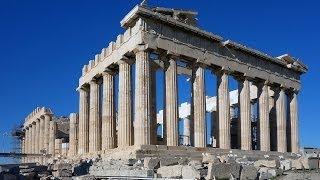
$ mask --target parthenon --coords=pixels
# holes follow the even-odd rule
[[[71,113],[69,120],[69,131],[67,156],[71,157],[75,156],[101,154],[111,149],[145,145],[190,146],[201,148],[207,147],[209,142],[206,124],[206,112],[212,112],[211,148],[232,149],[289,152],[297,153],[299,149],[298,96],[301,85],[300,76],[308,71],[307,67],[303,63],[287,54],[276,57],[270,56],[259,51],[229,40],[225,40],[219,36],[201,29],[197,25],[196,12],[183,10],[163,8],[152,8],[137,4],[121,21],[121,26],[125,31],[106,47],[83,67],[77,90],[79,94],[79,113]],[[55,134],[56,128],[52,120],[52,111],[47,108],[38,108],[26,118],[23,129],[26,134],[22,142],[23,152],[35,154],[45,152],[54,156],[55,145],[63,143]],[[179,92],[176,78],[181,74],[191,77],[191,103],[178,105]],[[163,111],[157,112],[156,97],[160,90],[155,87],[159,83],[163,83],[164,101]],[[207,97],[205,87],[207,83],[216,85],[217,97]],[[183,135],[187,137],[179,143],[179,119],[187,119],[183,126]],[[232,77],[238,81],[238,91],[229,91],[229,79]],[[217,82],[209,82],[204,79],[208,70],[217,78]],[[257,103],[257,120],[253,122],[252,117],[252,101]],[[156,71],[164,71],[164,82],[160,82],[156,77]],[[179,115],[185,107],[189,111],[183,115]],[[237,114],[237,120],[233,121],[231,114]],[[159,124],[163,126],[159,135],[157,128]],[[236,113],[232,111],[234,107],[238,109]],[[253,137],[253,125],[256,133]]]

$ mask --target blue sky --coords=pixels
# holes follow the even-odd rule
[[[0,75],[1,79],[0,98],[0,151],[9,147],[9,141],[1,135],[9,131],[37,106],[47,106],[52,108],[56,115],[67,115],[71,112],[78,112],[78,95],[76,89],[82,66],[88,62],[97,53],[111,41],[116,39],[117,35],[123,31],[119,23],[126,13],[140,1],[133,0],[121,0],[115,1],[99,0],[95,1],[65,0],[31,0],[27,1],[19,0],[0,0]],[[280,2],[275,0],[261,1],[234,1],[176,0],[172,1],[156,0],[150,0],[150,4],[160,6],[192,9],[199,12],[199,24],[201,28],[219,35],[226,39],[231,39],[262,51],[273,56],[288,53],[298,58],[308,65],[310,71],[302,77],[302,90],[299,97],[301,140],[302,146],[315,146],[320,147],[320,122],[318,110],[319,99],[320,65],[319,56],[320,48],[319,44],[320,40],[320,3],[316,1],[293,1],[285,0]],[[186,96],[185,91],[183,91],[181,96]]]

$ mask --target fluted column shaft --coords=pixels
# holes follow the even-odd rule
[[[26,147],[27,151],[26,150],[27,154],[31,154],[31,147],[32,149],[31,144],[31,127],[29,126],[27,127],[26,136],[27,134],[26,138],[27,144],[27,149]],[[27,161],[27,162],[31,162],[29,161],[31,160],[28,156]]]
[[[290,100],[289,98],[290,105],[289,103],[290,111],[290,118],[291,136],[291,151],[294,153],[298,153],[299,151],[299,134],[298,111],[298,100],[297,95],[298,97],[298,92],[291,92],[290,95]]]
[[[139,50],[141,51],[136,52],[136,71],[135,78],[136,76],[135,84],[136,82],[135,89],[135,124],[134,129],[135,127],[134,133],[135,131],[134,144],[137,145],[147,145],[151,144],[150,128],[151,118],[151,104],[150,93],[151,95],[150,69],[149,52],[143,50]]]
[[[241,149],[244,150],[250,150],[252,149],[251,136],[251,111],[250,92],[250,84],[247,78],[245,78],[239,81],[239,93],[240,121],[240,126],[238,126],[240,129],[241,134],[240,132],[241,140],[240,138]]]
[[[55,121],[50,121],[50,125],[49,140],[49,152],[48,150],[49,154],[51,154],[53,158],[55,154],[55,142],[56,136],[57,126]]]
[[[231,143],[230,122],[230,107],[229,86],[229,80],[227,72],[223,71],[218,73],[217,77],[218,81],[218,86],[217,84],[218,90],[218,101],[217,105],[218,109],[219,139],[219,147],[223,149],[230,149],[231,147]]]
[[[29,136],[28,138],[29,134],[29,129],[27,126],[25,129],[25,153],[28,153],[29,151]]]
[[[191,145],[190,139],[191,135],[190,126],[190,116],[186,117],[183,119],[184,124],[183,127],[184,125],[183,133],[184,137],[183,142],[184,145]]]
[[[109,72],[105,72],[103,75],[103,91],[102,112],[102,149],[112,149],[116,147],[116,123],[115,112],[114,91],[114,78],[113,73]]]
[[[21,140],[21,153],[24,154],[26,153],[25,150],[26,145],[25,147],[26,143],[25,138]],[[25,163],[25,159],[23,156],[21,159],[21,163]]]
[[[49,138],[50,134],[49,136],[50,127],[51,115],[45,114],[44,117],[44,138],[43,136],[44,142],[44,150],[45,148],[47,153],[48,153],[49,145]]]
[[[89,94],[87,90],[83,88],[80,88],[79,91],[80,96],[79,99],[79,143],[78,154],[84,154],[88,152],[89,150],[89,100]]]
[[[205,126],[206,122],[205,121],[206,113],[205,84],[205,68],[200,65],[196,67],[195,68],[193,74],[193,95],[194,121],[194,146],[197,147],[206,147],[206,130]]]
[[[36,125],[33,121],[32,126],[32,154],[35,154],[36,152]]]
[[[44,133],[45,128],[44,125],[44,119],[40,118],[42,119],[39,119],[39,129],[40,127],[39,132],[39,154],[44,148],[44,138],[45,140]]]
[[[71,156],[73,156],[77,154],[78,142],[78,129],[77,131],[78,123],[78,114],[74,113],[71,113],[69,119],[70,117],[70,122],[69,139],[69,151],[68,155]]]
[[[269,89],[267,84],[263,83],[258,85],[258,89],[259,107],[259,138],[260,150],[263,151],[270,151],[270,131],[269,112],[270,112],[269,105]]]
[[[38,118],[36,121],[36,127],[35,142],[36,140],[35,147],[35,153],[38,154],[39,154],[39,152],[40,148],[39,150],[40,144],[40,122]]]
[[[276,102],[276,107],[277,125],[277,148],[278,152],[287,152],[287,143],[286,124],[286,109],[285,102],[286,104],[285,97],[285,92],[283,88],[281,88],[276,91],[275,90]]]
[[[177,65],[175,60],[171,58],[166,62],[165,75],[165,101],[166,115],[165,113],[166,119],[166,128],[167,136],[166,134],[167,141],[167,145],[170,146],[178,146],[179,135],[178,132],[178,97],[177,76]]]
[[[100,150],[101,150],[101,125],[100,127],[101,122],[100,115],[99,110],[100,112],[99,105],[99,85],[96,80],[92,80],[90,83],[90,102],[89,129],[89,152],[92,153],[96,152]]]
[[[118,107],[119,105],[118,112],[118,147],[130,146],[133,144],[132,133],[133,128],[132,123],[132,110],[131,83],[131,65],[124,61],[120,61],[122,62],[119,62],[119,84],[118,103]]]

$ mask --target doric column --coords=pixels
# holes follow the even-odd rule
[[[54,152],[54,156],[62,155],[62,139],[55,139],[54,145],[55,143]]]
[[[26,143],[24,142],[26,142],[24,137],[21,141],[21,153],[24,154],[25,154],[25,147]],[[21,163],[25,163],[25,159],[23,156],[21,159]]]
[[[228,75],[226,71],[221,71],[217,73],[217,80],[218,94],[217,92],[218,100],[217,98],[218,104],[217,102],[218,118],[219,138],[218,140],[219,148],[224,149],[230,149],[231,147],[231,143],[230,122],[230,107],[229,86],[229,82]]]
[[[43,136],[44,142],[44,149],[46,149],[46,153],[48,153],[49,147],[49,138],[50,134],[49,136],[50,127],[51,115],[47,114],[45,114],[44,117],[44,138]]]
[[[269,105],[269,88],[266,82],[258,84],[258,88],[259,108],[259,125],[258,123],[259,129],[259,138],[260,150],[263,151],[270,151],[270,131],[269,112],[270,112]]]
[[[69,139],[69,151],[68,155],[73,156],[75,156],[77,154],[78,142],[78,129],[77,131],[78,125],[78,114],[76,113],[71,113],[69,119],[70,117],[70,122]]]
[[[239,96],[238,94],[239,99],[240,117],[240,123],[237,128],[240,128],[240,133],[239,135],[241,136],[240,141],[242,151],[243,150],[250,150],[252,149],[251,136],[251,109],[250,90],[250,84],[247,78],[246,77],[239,79],[239,92],[238,90]]]
[[[114,91],[114,77],[112,72],[105,72],[103,75],[103,91],[102,112],[102,148],[103,150],[108,149],[112,149],[116,147],[116,123],[115,112]]]
[[[150,89],[151,85],[150,79],[150,68],[149,53],[145,50],[139,50],[135,53],[136,57],[136,63],[135,84],[136,82],[135,89],[135,116],[134,135],[135,133],[134,142],[135,145],[146,145],[151,144],[150,132],[151,114],[151,104],[150,97],[151,93]]]
[[[277,151],[280,152],[287,152],[287,143],[286,124],[286,109],[285,102],[286,104],[285,97],[285,92],[283,88],[281,86],[280,90],[278,87],[275,91],[276,107],[277,126]]]
[[[25,127],[25,140],[24,138],[25,142],[25,149],[24,150],[25,154],[28,154],[29,152],[29,127]],[[26,156],[25,161],[26,164],[28,162],[28,158]]]
[[[34,122],[32,122],[32,154],[35,154],[36,152],[36,123]]]
[[[99,85],[97,81],[96,80],[92,80],[90,83],[90,102],[89,129],[89,152],[92,153],[96,152],[100,150],[101,150],[101,132],[100,119],[100,115],[99,110],[100,112],[99,105]]]
[[[53,158],[55,154],[55,143],[56,133],[57,127],[56,122],[52,120],[51,122],[50,120],[50,125],[49,140],[49,151],[48,149],[49,154],[51,154]]]
[[[44,129],[45,131],[44,124],[44,120],[45,119],[41,118],[39,120],[39,129],[40,127],[39,132],[39,154],[44,148],[44,138],[45,140],[44,133]]]
[[[28,154],[32,154],[32,127],[29,125],[28,124],[27,131],[27,152]],[[31,162],[31,158],[29,156],[27,159],[28,162]]]
[[[36,119],[36,123],[35,128],[36,128],[35,137],[35,142],[36,140],[35,145],[35,153],[38,154],[39,154],[39,149],[40,151],[39,147],[41,146],[39,146],[40,142],[39,144],[40,140],[40,123],[39,119]]]
[[[89,95],[88,91],[85,87],[81,87],[79,90],[80,97],[79,98],[79,143],[78,154],[83,154],[88,153],[89,147],[89,100]]]
[[[300,152],[299,151],[299,132],[298,109],[298,100],[297,95],[298,97],[298,92],[296,91],[294,91],[290,93],[289,101],[290,115],[290,119],[291,137],[291,152],[296,153]]]
[[[184,136],[183,141],[183,145],[191,145],[190,138],[191,134],[190,127],[190,116],[183,118],[183,134]]]
[[[178,146],[179,135],[178,132],[178,98],[177,77],[177,65],[175,60],[171,58],[169,58],[165,65],[165,109],[166,115],[165,113],[166,119],[167,145],[170,146]]]
[[[133,128],[132,123],[132,106],[131,85],[131,66],[127,61],[123,60],[122,59],[119,63],[119,82],[118,103],[118,147],[130,146],[133,144],[132,133]]]
[[[193,114],[194,120],[194,146],[197,147],[206,147],[206,130],[205,126],[206,122],[205,123],[206,115],[206,110],[205,83],[205,69],[206,68],[201,65],[196,65],[196,66],[193,73],[193,100],[194,116]]]

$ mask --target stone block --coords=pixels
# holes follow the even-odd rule
[[[300,162],[301,162],[304,169],[310,169],[308,170],[318,169],[319,165],[319,159],[317,158],[307,158],[303,157],[305,158],[300,158]]]
[[[242,180],[256,180],[258,175],[258,170],[252,165],[248,165],[246,166],[242,166],[242,168],[240,178]]]
[[[176,165],[172,166],[167,166],[161,167],[157,170],[157,174],[161,177],[164,178],[181,178],[182,174],[182,170],[183,166],[181,165]]]
[[[194,167],[188,166],[183,166],[182,169],[182,178],[185,179],[200,179],[201,175],[200,177],[200,172],[196,169]]]
[[[281,160],[280,163],[280,168],[285,171],[290,170],[291,170],[292,166],[292,162],[289,160]]]
[[[221,179],[240,178],[240,172],[241,168],[240,164],[234,163],[215,163],[217,164],[210,163],[208,167],[208,172],[207,179],[214,179],[212,178]]]
[[[157,158],[146,157],[144,160],[144,168],[154,170],[152,169],[157,169],[159,166],[160,160]]]
[[[254,161],[254,166],[257,168],[262,167],[275,168],[279,168],[280,164],[280,162],[276,160],[259,160],[255,162]]]
[[[300,160],[301,159],[294,159],[290,160],[291,162],[292,169],[297,170],[302,170],[303,168],[302,164]]]
[[[168,150],[168,147],[164,145],[156,145],[158,151],[159,150]]]
[[[220,159],[213,155],[206,153],[204,154],[203,155],[202,163],[208,164],[211,163],[219,163],[220,161]]]
[[[160,165],[161,167],[166,166],[178,165],[179,161],[179,158],[173,158],[175,157],[171,158],[161,158],[160,161]]]
[[[192,160],[187,164],[190,166],[194,167],[195,169],[199,169],[198,170],[203,168],[203,165],[201,161],[193,160]]]
[[[179,157],[178,164],[181,165],[188,165],[189,161],[189,159],[185,157],[181,157],[180,159]]]
[[[265,167],[261,167],[263,168],[260,168],[258,172],[259,172],[260,176],[259,175],[259,179],[272,179],[280,175],[282,175],[283,171],[280,169],[271,168]]]

